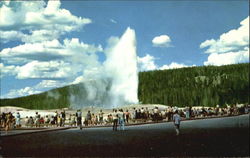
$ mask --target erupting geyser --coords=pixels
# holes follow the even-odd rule
[[[76,108],[87,106],[100,106],[109,108],[110,107],[115,107],[127,104],[138,103],[138,98],[137,94],[138,88],[138,78],[137,63],[136,44],[136,40],[135,31],[129,28],[127,29],[120,39],[118,38],[110,38],[108,48],[105,50],[106,60],[103,64],[98,64],[99,66],[95,68],[95,72],[87,75],[83,74],[82,78],[85,78],[83,84],[82,97],[76,99],[76,95],[71,97],[71,105]]]

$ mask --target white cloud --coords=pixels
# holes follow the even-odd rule
[[[58,40],[39,42],[41,43],[30,43],[21,45],[11,48],[7,48],[3,49],[0,53],[1,58],[10,64],[20,64],[16,66],[16,70],[17,78],[21,79],[28,78],[45,78],[47,74],[49,78],[57,78],[72,77],[77,74],[78,71],[81,71],[81,68],[86,67],[93,67],[99,64],[98,57],[95,53],[103,50],[101,46],[88,45],[82,42],[75,38],[70,40],[66,38],[61,45]],[[4,75],[8,75],[6,72]]]
[[[0,63],[0,77],[2,77],[6,75],[15,75],[16,73],[16,67],[12,65],[8,66],[6,66],[2,63]]]
[[[41,93],[41,91],[38,91],[31,87],[27,87],[17,90],[15,90],[13,89],[9,91],[10,92],[5,95],[1,96],[1,98],[12,98],[21,96],[25,96],[34,94]]]
[[[53,61],[45,62],[33,61],[21,66],[19,66],[15,69],[17,69],[17,77],[18,79],[35,78],[67,78],[76,75],[78,71],[81,71],[79,70],[73,68],[75,67],[70,66],[70,63],[66,63],[63,61]]]
[[[168,65],[164,65],[159,68],[160,70],[169,69],[176,69],[186,67],[191,67],[190,65],[186,65],[181,63],[172,62],[172,63]],[[192,66],[196,66],[197,65],[192,65]]]
[[[24,88],[18,89],[14,89],[10,90],[7,94],[1,96],[1,98],[13,98],[23,96],[31,95],[40,93],[46,90],[48,90],[52,88],[55,88],[64,86],[68,84],[67,82],[52,80],[42,80],[41,82],[36,85],[35,85],[31,87],[28,86]]]
[[[236,51],[238,50],[249,46],[249,17],[248,17],[245,19],[240,23],[242,25],[237,29],[233,29],[226,33],[223,33],[217,40],[213,39],[207,40],[200,44],[200,48],[204,48],[208,47],[208,49],[204,52],[209,53],[223,53],[232,51]]]
[[[35,86],[36,89],[40,89],[53,88],[65,86],[67,83],[65,82],[63,82],[55,80],[43,80]]]
[[[81,29],[85,25],[91,23],[91,19],[74,16],[68,10],[61,8],[61,4],[60,1],[49,0],[47,3],[43,1],[17,1],[1,2],[0,13],[0,27],[1,43],[5,43],[14,40],[21,41],[25,43],[11,48],[3,48],[0,52],[0,56],[3,62],[9,66],[2,65],[3,72],[1,76],[2,77],[6,75],[16,75],[16,78],[20,79],[33,78],[46,78],[44,77],[52,78],[74,77],[79,70],[80,72],[80,68],[86,68],[98,64],[98,57],[95,53],[103,50],[101,46],[90,45],[82,42],[76,38],[68,39],[64,39],[62,43],[57,40],[63,34]],[[10,69],[15,70],[11,73],[6,73]]]
[[[158,47],[169,47],[170,46],[171,40],[169,36],[165,35],[162,35],[154,37],[152,41],[153,45],[153,46]]]
[[[249,62],[249,32],[249,15],[247,18],[242,21],[241,21],[240,25],[241,25],[239,28],[231,30],[227,32],[222,34],[217,40],[213,39],[207,40],[200,44],[200,48],[207,48],[205,52],[206,53],[210,53],[208,60],[203,63],[206,65],[222,65],[239,63],[244,62]]]
[[[0,53],[0,55],[3,60],[7,60],[7,62],[14,63],[18,62],[21,58],[23,63],[33,60],[47,61],[50,60],[56,60],[64,58],[65,60],[69,59],[70,61],[74,57],[78,58],[78,60],[80,55],[84,58],[88,58],[85,56],[93,56],[96,52],[100,52],[103,51],[102,46],[98,45],[98,46],[86,44],[82,42],[80,42],[78,38],[74,38],[70,40],[69,39],[65,39],[62,44],[57,40],[47,41],[36,43],[28,43],[24,44],[11,48],[7,48],[3,49]]]
[[[155,63],[155,57],[148,54],[145,55],[147,56],[141,57],[138,56],[137,58],[138,66],[140,71],[148,71],[157,69],[157,65]]]
[[[73,16],[68,10],[60,8],[61,4],[60,1],[49,0],[47,4],[43,1],[11,1],[8,3],[3,2],[0,11],[0,30],[2,35],[1,42],[7,42],[13,40],[20,40],[24,42],[37,42],[47,40],[52,40],[68,32],[76,31],[82,28],[83,26],[92,22],[91,19]],[[15,31],[19,35],[16,39],[12,36],[8,35],[10,31]]]
[[[156,58],[155,57],[148,54],[146,56],[142,57],[137,57],[138,67],[139,67],[139,71],[145,71],[156,70],[173,69],[186,67],[190,67],[192,66],[190,65],[185,65],[185,64],[173,62],[168,65],[158,66],[155,62]],[[194,66],[197,66],[195,65],[191,65]]]
[[[0,43],[6,43],[13,40],[20,40],[26,37],[26,35],[19,31],[13,31],[15,30],[7,31],[1,31],[0,29],[0,39],[1,39]]]
[[[203,63],[205,64],[203,65],[218,65],[216,66],[224,65],[233,64],[249,62],[249,48],[246,48],[246,50],[235,52],[229,52],[220,54],[218,53],[214,53],[210,54],[207,61]]]

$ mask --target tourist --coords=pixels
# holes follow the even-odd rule
[[[146,121],[148,121],[150,114],[149,109],[148,111],[148,107],[146,107],[145,113],[145,117]]]
[[[134,122],[137,122],[137,119],[139,119],[139,115],[137,109],[134,108],[135,112],[134,110]]]
[[[1,116],[1,127],[5,128],[7,119],[6,117],[6,113],[3,112]]]
[[[193,117],[193,111],[191,106],[190,105],[188,109],[189,111],[189,118]]]
[[[48,128],[50,121],[50,120],[48,116],[49,115],[46,115],[44,120],[46,128],[47,126]]]
[[[16,119],[16,126],[17,128],[21,127],[21,125],[20,121],[21,117],[19,112],[17,112]]]
[[[179,114],[178,115],[178,110],[176,110],[174,115],[173,116],[173,120],[176,130],[176,135],[179,135],[180,133],[180,129],[179,131],[180,127],[180,124],[181,118]]]
[[[190,111],[188,107],[186,107],[185,111],[185,115],[186,119],[189,119],[190,117]]]
[[[91,125],[91,114],[89,110],[86,116],[87,124],[90,125]]]
[[[71,127],[74,126],[76,126],[76,119],[75,114],[70,114],[69,121]]]
[[[96,117],[94,113],[93,112],[91,116],[91,121],[93,127],[96,123]]]
[[[64,128],[66,117],[65,109],[62,113],[61,111],[61,122],[62,120],[61,124]]]
[[[40,114],[39,116],[38,112],[36,112],[35,119],[35,127],[40,127],[40,120],[39,122],[40,118]]]
[[[125,115],[126,123],[128,123],[130,115],[131,114],[127,111],[129,110],[126,110]]]
[[[99,115],[99,124],[102,125],[103,123],[103,117],[104,113],[102,111],[101,109],[98,115]]]
[[[40,124],[43,128],[44,125],[44,121],[45,122],[43,117],[42,116],[39,120],[39,126]]]
[[[59,127],[63,126],[62,125],[62,119],[60,115],[57,117],[57,122]]]
[[[118,113],[119,125],[119,130],[125,130],[125,116],[123,112],[123,109],[120,109]]]
[[[153,118],[154,120],[152,121],[157,121],[158,122],[159,117],[158,119],[159,115],[159,111],[158,107],[155,107],[153,110],[154,115]]]
[[[6,133],[11,127],[12,121],[12,114],[10,111],[6,116],[6,125],[5,129]]]
[[[113,131],[117,131],[118,118],[118,114],[116,109],[115,109],[112,115],[113,117]]]
[[[82,112],[79,110],[78,109],[76,114],[77,120],[77,124],[80,128],[81,131],[82,129]]]
[[[54,115],[54,123],[58,128],[58,121],[57,123],[58,117],[59,116],[57,110]]]
[[[52,127],[55,126],[56,126],[56,122],[57,122],[56,116],[52,116],[51,121],[50,123]]]
[[[32,116],[31,115],[28,121],[28,125],[31,127],[33,127],[34,123],[34,120]]]
[[[107,120],[108,122],[107,123],[111,125],[112,125],[113,119],[112,114],[109,114]]]
[[[141,118],[144,122],[145,116],[145,111],[143,107],[141,109]]]

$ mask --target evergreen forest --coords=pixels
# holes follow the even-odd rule
[[[139,79],[138,96],[140,103],[147,104],[161,104],[181,107],[188,106],[215,106],[217,105],[224,106],[228,104],[245,103],[249,104],[249,63],[242,64],[238,64],[222,66],[209,66],[191,67],[176,69],[148,71],[139,73]],[[78,84],[59,88],[38,94],[23,97],[8,99],[0,99],[0,106],[15,106],[33,109],[53,109],[70,107],[70,97],[74,96],[76,99],[80,100],[87,95],[86,92],[81,90],[85,88],[83,84]]]

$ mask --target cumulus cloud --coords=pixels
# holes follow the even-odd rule
[[[7,42],[13,40],[20,40],[24,42],[37,42],[47,40],[52,40],[64,34],[72,31],[76,31],[82,28],[83,26],[92,22],[91,19],[79,17],[72,15],[68,10],[60,8],[62,2],[58,1],[49,0],[48,3],[41,1],[19,1],[1,2],[2,4],[0,10],[0,29],[2,37],[1,38],[1,42]],[[17,38],[13,38],[13,34],[18,34]]]
[[[205,65],[219,65],[232,64],[249,61],[249,57],[248,53],[249,49],[249,17],[245,18],[242,22],[241,20],[240,26],[239,28],[231,30],[227,32],[222,34],[218,39],[210,39],[205,41],[200,44],[200,48],[207,48],[205,52],[210,54],[207,61],[204,62]]]
[[[0,28],[1,42],[4,43],[14,40],[25,42],[23,44],[10,48],[3,48],[0,53],[0,56],[5,66],[1,65],[4,73],[2,73],[1,77],[8,75],[16,75],[17,79],[34,78],[45,78],[46,74],[50,78],[61,78],[75,75],[79,69],[80,66],[85,67],[90,67],[98,62],[96,52],[103,51],[100,45],[97,46],[84,43],[77,38],[68,39],[64,39],[62,43],[57,39],[64,34],[72,31],[76,31],[83,28],[84,25],[91,23],[91,19],[74,16],[68,10],[61,8],[61,4],[60,1],[51,1],[46,2],[42,1],[2,1],[0,7]],[[11,73],[6,73],[10,68],[15,71]]]
[[[143,71],[158,70],[173,69],[186,67],[197,66],[195,65],[186,65],[182,63],[179,63],[173,62],[168,65],[166,64],[162,66],[158,66],[155,62],[156,58],[155,57],[148,54],[146,56],[142,57],[137,57],[138,67],[139,67],[139,71]]]
[[[93,69],[99,65],[97,52],[102,52],[103,50],[101,45],[87,44],[76,38],[58,40],[63,35],[75,31],[81,30],[86,25],[92,23],[91,19],[76,16],[66,9],[61,8],[61,3],[58,1],[48,0],[50,1],[6,1],[0,2],[0,41],[3,47],[0,51],[1,62],[0,66],[1,70],[1,77],[8,76],[14,76],[18,79],[31,79],[35,78],[44,80],[40,84],[32,87],[26,87],[19,90],[11,90],[8,96],[21,96],[26,94],[30,94],[42,91],[42,87],[45,88],[61,86],[67,82],[58,83],[57,79],[72,80],[84,71]],[[4,47],[4,43],[16,41],[20,43],[19,45],[9,48]]]
[[[31,87],[26,87],[21,89],[15,90],[13,89],[9,91],[10,92],[5,95],[1,96],[3,98],[12,98],[21,96],[25,96],[35,94],[41,93],[41,91],[38,91]]]
[[[10,41],[19,40],[20,40],[26,37],[26,35],[19,31],[13,31],[15,30],[7,31],[1,31],[0,29],[0,43],[6,43]]]
[[[205,64],[203,65],[216,65],[218,66],[232,64],[242,63],[249,62],[249,48],[244,49],[246,50],[235,52],[219,53],[213,53],[210,55],[209,56],[207,61],[203,63]]]
[[[186,67],[188,67],[197,66],[195,65],[190,66],[192,65],[186,65],[182,63],[179,63],[173,62],[168,65],[164,65],[159,68],[160,70],[171,69],[176,69]]]
[[[145,55],[147,56],[141,57],[137,56],[139,57],[137,57],[138,67],[140,71],[148,71],[157,69],[157,65],[155,63],[155,57],[148,54]]]
[[[42,80],[41,82],[36,85],[35,85],[31,87],[28,86],[24,88],[18,89],[14,89],[10,90],[7,94],[1,96],[1,98],[13,98],[23,96],[31,95],[40,93],[44,91],[44,90],[48,90],[52,88],[59,87],[61,87],[66,85],[69,83],[65,82],[52,80]]]
[[[170,37],[166,35],[162,35],[154,37],[152,41],[153,45],[153,46],[158,47],[168,47],[172,45],[170,45],[171,41]]]
[[[86,66],[90,67],[93,65],[97,65],[98,61],[98,57],[95,53],[103,50],[101,46],[89,45],[79,41],[80,40],[76,38],[71,40],[65,39],[62,45],[58,40],[39,42],[41,43],[29,43],[21,45],[11,48],[7,48],[3,49],[0,53],[1,58],[7,62],[11,64],[18,63],[22,66],[15,66],[16,70],[17,78],[45,78],[47,74],[49,78],[62,78],[70,76],[74,76],[80,69],[81,65],[82,67]]]
[[[16,72],[16,67],[12,65],[8,66],[7,66],[2,63],[0,63],[0,73],[1,71],[0,76],[1,77],[8,75],[14,75],[18,72]]]
[[[79,56],[77,55],[89,55],[92,53],[98,52],[102,51],[102,48],[99,44],[98,46],[86,44],[82,42],[80,42],[78,38],[75,38],[71,39],[65,39],[62,44],[56,39],[55,39],[51,41],[47,41],[36,43],[27,43],[11,48],[7,48],[3,49],[0,53],[1,58],[5,60],[8,60],[8,62],[14,62],[14,63],[21,58],[22,58],[23,62],[27,62],[31,60],[37,60],[44,61],[60,59],[62,58],[66,59],[69,57],[73,57],[75,54],[78,58]]]
[[[17,77],[18,79],[35,78],[66,78],[76,74],[79,70],[73,68],[69,63],[65,63],[64,61],[53,61],[45,62],[33,61],[21,66],[16,68],[17,70]]]
[[[43,80],[34,87],[37,89],[41,89],[52,88],[65,86],[67,83],[68,82],[64,82],[56,80]]]

